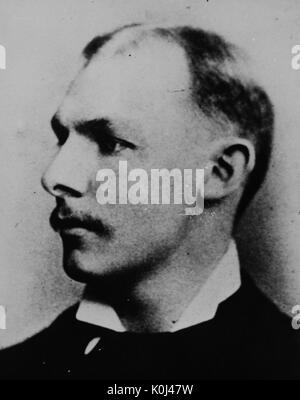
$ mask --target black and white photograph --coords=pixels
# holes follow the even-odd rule
[[[126,394],[132,397],[182,395],[190,397],[197,389],[197,382],[212,380],[300,380],[300,0],[0,0],[0,357],[0,380],[94,380],[105,383],[106,398]]]

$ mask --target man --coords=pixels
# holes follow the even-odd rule
[[[238,50],[217,35],[190,27],[159,27],[132,24],[91,41],[83,51],[84,63],[52,120],[52,128],[58,140],[57,154],[42,178],[43,187],[56,198],[56,206],[50,218],[51,225],[61,236],[64,252],[63,263],[66,273],[74,279],[87,284],[82,301],[62,314],[51,326],[27,341],[2,352],[3,376],[11,378],[86,379],[175,379],[298,378],[296,347],[290,321],[255,286],[245,272],[241,274],[236,248],[232,236],[236,222],[264,179],[270,156],[274,119],[272,105],[264,90],[249,79],[243,71]],[[149,172],[154,169],[205,169],[205,206],[201,215],[185,215],[186,204],[98,204],[96,194],[100,183],[95,180],[98,170],[109,169],[117,173],[119,164],[126,159],[129,169],[139,168]]]

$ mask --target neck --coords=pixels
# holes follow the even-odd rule
[[[209,235],[201,235],[199,231],[197,235],[189,235],[169,258],[146,274],[136,279],[125,277],[115,277],[95,286],[87,285],[85,297],[106,302],[114,308],[127,331],[142,332],[154,332],[169,331],[174,323],[178,320],[185,309],[207,280],[228,248],[230,239],[229,235],[218,236],[213,232]]]

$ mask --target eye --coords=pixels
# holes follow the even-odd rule
[[[127,148],[126,145],[119,142],[116,142],[115,145],[114,153],[118,153],[124,149]]]
[[[136,147],[134,144],[119,138],[113,137],[106,137],[104,141],[99,141],[98,143],[100,150],[103,155],[116,155],[120,153],[122,151],[126,149],[136,149]]]

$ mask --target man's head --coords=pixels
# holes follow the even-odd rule
[[[191,28],[156,28],[141,26],[131,26],[94,39],[84,50],[85,64],[73,83],[52,121],[52,127],[59,140],[58,153],[43,178],[44,187],[57,198],[57,206],[51,218],[54,228],[60,228],[64,246],[64,265],[69,275],[82,281],[131,270],[134,274],[143,273],[160,265],[182,246],[188,248],[195,239],[195,233],[212,237],[217,229],[229,236],[236,216],[256,191],[264,176],[269,156],[273,123],[272,107],[266,95],[261,89],[239,77],[234,48],[216,35]],[[185,205],[108,204],[100,207],[96,199],[97,188],[96,175],[99,169],[112,169],[118,175],[119,160],[128,160],[128,169],[141,168],[150,174],[151,169],[205,169],[205,210],[201,216],[187,217],[183,212]]]

